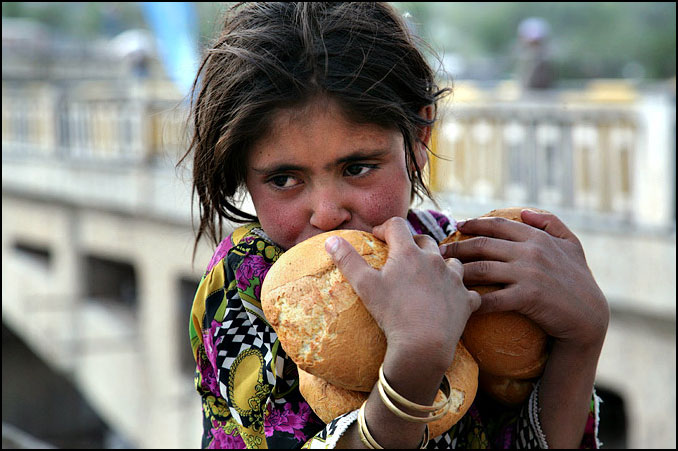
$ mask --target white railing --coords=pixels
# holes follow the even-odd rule
[[[99,84],[80,91],[73,88],[62,90],[48,84],[13,85],[7,86],[3,83],[2,96],[2,131],[3,157],[40,156],[80,162],[134,164],[151,160],[156,156],[167,155],[174,157],[186,147],[185,120],[187,112],[181,105],[181,99],[174,97],[170,94],[169,98],[149,98],[136,90],[122,92],[104,84]]]
[[[597,107],[570,108],[552,103],[512,102],[487,105],[455,105],[450,107],[437,134],[434,152],[443,158],[433,158],[431,179],[434,190],[480,200],[492,200],[518,204],[542,205],[555,208],[590,210],[629,219],[632,213],[634,178],[634,164],[639,155],[641,125],[638,112],[628,107],[605,108]]]
[[[670,89],[642,93],[630,86],[615,81],[591,83],[591,88],[573,92],[550,92],[543,95],[505,95],[487,92],[464,97],[463,88],[461,98],[442,105],[439,126],[434,130],[433,151],[442,158],[431,157],[430,183],[437,197],[450,206],[475,205],[474,214],[505,205],[534,205],[553,211],[581,225],[659,230],[675,233],[675,96]]]

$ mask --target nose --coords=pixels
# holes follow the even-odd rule
[[[317,191],[313,197],[311,205],[312,211],[310,219],[310,224],[314,227],[320,230],[325,231],[333,230],[339,228],[341,225],[349,222],[351,218],[351,214],[347,204],[346,196],[342,196],[341,190],[333,188],[326,188]]]

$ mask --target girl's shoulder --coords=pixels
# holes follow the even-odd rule
[[[191,334],[196,340],[200,338],[202,331],[211,327],[213,319],[220,323],[229,308],[237,309],[237,305],[246,302],[257,306],[259,302],[261,285],[269,269],[282,252],[263,231],[258,223],[250,223],[237,228],[219,243],[202,277],[194,297],[192,312],[194,330]],[[231,304],[232,299],[236,302]]]
[[[270,253],[275,246],[271,239],[264,232],[259,223],[253,222],[238,227],[221,241],[215,250],[204,273],[208,274],[217,264],[225,259],[230,254],[235,254],[241,257],[245,257],[252,251],[256,252],[265,248]]]
[[[408,212],[407,219],[413,233],[418,234],[425,234],[434,238],[438,243],[449,235],[456,231],[456,221],[447,215],[443,213],[434,210],[412,209]]]

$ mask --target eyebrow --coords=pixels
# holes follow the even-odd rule
[[[388,154],[389,150],[376,149],[378,150],[359,150],[327,164],[323,169],[328,170],[332,167],[342,164],[358,161],[376,159]],[[268,174],[293,171],[305,171],[309,170],[307,166],[282,163],[280,164],[275,164],[258,168],[252,168],[253,171],[259,174]]]

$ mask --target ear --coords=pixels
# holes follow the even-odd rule
[[[426,146],[429,145],[431,137],[431,126],[421,126],[418,132],[418,141],[414,152],[417,165],[420,169],[424,168],[428,161],[428,154]],[[434,105],[427,105],[421,109],[419,115],[423,118],[429,121],[433,120],[434,114]]]

